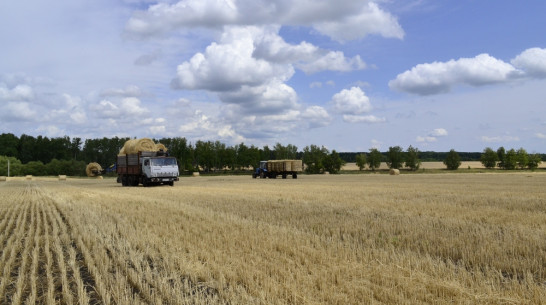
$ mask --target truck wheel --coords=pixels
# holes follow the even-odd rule
[[[121,180],[122,186],[126,186],[128,185],[127,176],[125,175],[124,174],[121,178]]]
[[[169,181],[167,184],[170,186],[174,186],[174,182],[173,181]]]

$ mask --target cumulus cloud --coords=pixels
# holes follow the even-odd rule
[[[524,51],[518,55],[508,63],[487,54],[481,54],[473,58],[462,58],[445,62],[437,62],[420,64],[400,74],[393,80],[389,81],[389,87],[394,90],[420,95],[429,95],[449,92],[454,86],[459,85],[481,86],[498,83],[504,83],[523,78],[546,78],[546,49],[536,48],[531,48]]]
[[[463,58],[446,62],[437,62],[420,64],[411,69],[400,74],[393,80],[389,81],[389,87],[394,90],[422,95],[428,95],[449,92],[453,86],[460,84],[464,84],[472,86],[481,86],[489,84],[505,82],[518,71],[512,65],[497,59],[487,54],[481,54],[473,58]]]
[[[446,129],[442,128],[437,128],[430,131],[427,136],[418,136],[416,137],[416,141],[420,143],[432,143],[437,141],[439,136],[440,137],[444,137],[448,136],[448,132]]]
[[[0,83],[0,101],[28,101],[34,99],[34,92],[32,88],[28,85],[24,84],[19,84],[12,88],[7,87],[6,83]]]
[[[310,106],[304,110],[301,116],[309,125],[312,128],[322,127],[327,126],[331,123],[332,119],[328,113],[323,107],[319,106]]]
[[[100,93],[100,96],[105,97],[138,97],[143,95],[143,93],[141,89],[137,86],[133,85],[130,85],[125,88],[111,88],[104,90]]]
[[[539,78],[546,78],[546,49],[536,48],[531,48],[524,51],[513,59],[511,62],[515,67],[522,70],[529,76]]]
[[[358,87],[352,87],[350,90],[344,89],[340,92],[334,95],[331,102],[333,104],[334,110],[340,113],[352,115],[365,113],[371,111],[372,107],[369,99],[362,90]]]
[[[149,113],[148,109],[141,106],[141,101],[137,98],[131,97],[127,97],[129,98],[124,98],[120,101],[101,100],[98,104],[91,106],[91,110],[95,111],[97,117],[105,118],[109,118],[116,119],[116,118],[123,119],[141,117]]]
[[[537,138],[542,139],[546,139],[546,134],[540,133],[536,133],[535,136]]]
[[[125,28],[128,33],[141,37],[155,35],[176,29],[201,28],[220,28],[226,25],[236,25],[240,26],[253,25],[283,24],[295,26],[307,26],[312,27],[321,33],[339,41],[343,41],[359,39],[372,34],[395,38],[403,38],[404,32],[394,16],[380,8],[376,1],[328,0],[313,1],[309,0],[286,1],[280,0],[183,0],[172,4],[168,3],[161,3],[150,6],[148,10],[136,12],[127,23]]]

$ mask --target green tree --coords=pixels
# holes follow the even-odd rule
[[[40,161],[31,161],[23,165],[22,171],[24,175],[43,176],[47,175],[47,170],[45,165]]]
[[[356,164],[359,168],[360,171],[362,171],[365,167],[367,163],[367,158],[365,153],[361,153],[356,156]]]
[[[529,169],[533,170],[537,169],[540,164],[542,161],[540,154],[537,153],[529,155],[528,163],[527,165]]]
[[[406,151],[405,166],[409,168],[413,171],[418,170],[421,164],[421,162],[418,156],[420,151],[416,148],[415,148],[410,145]]]
[[[492,149],[488,147],[486,147],[480,158],[480,161],[484,166],[485,167],[489,169],[496,167],[498,159],[498,156],[496,152]]]
[[[297,151],[297,147],[291,144],[286,145],[288,146],[283,146],[282,144],[278,143],[277,142],[273,149],[273,153],[274,157],[275,160],[294,159],[296,159]]]
[[[2,133],[0,136],[0,156],[17,157],[18,153],[18,149],[19,139],[14,134],[10,133]]]
[[[458,153],[453,149],[451,149],[447,155],[445,160],[443,162],[446,166],[448,170],[457,170],[461,164],[460,157]]]
[[[371,148],[369,153],[367,163],[369,168],[373,171],[374,171],[380,167],[383,157],[382,155],[377,148]]]
[[[529,157],[528,154],[525,149],[521,148],[519,149],[518,149],[516,153],[517,155],[517,164],[520,169],[523,169],[527,167],[529,161]]]
[[[497,149],[498,163],[498,167],[502,169],[506,168],[505,167],[505,163],[506,153],[505,148],[501,146]]]
[[[329,155],[325,156],[323,162],[325,172],[326,171],[327,171],[332,174],[338,174],[341,169],[341,168],[345,163],[334,149]]]
[[[305,165],[305,172],[312,174],[317,174],[321,173],[324,169],[324,161],[329,152],[324,146],[320,147],[316,145],[306,146],[303,150],[303,162]]]
[[[0,176],[8,176],[8,160],[9,162],[9,176],[18,176],[22,175],[22,170],[23,166],[20,160],[19,160],[14,157],[2,156],[0,154]]]
[[[401,168],[403,163],[404,163],[403,156],[403,151],[401,147],[399,146],[395,146],[393,147],[389,147],[389,149],[387,153],[387,159],[386,163],[390,169],[397,169]]]
[[[505,164],[504,168],[508,170],[512,170],[516,168],[517,164],[517,153],[514,149],[510,149],[510,150],[506,152],[505,159]]]

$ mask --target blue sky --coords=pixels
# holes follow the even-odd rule
[[[341,151],[366,151],[373,147],[386,151],[389,146],[416,147],[423,151],[481,151],[486,147],[526,148],[528,152],[546,152],[546,26],[544,1],[435,1],[263,0],[92,0],[50,1],[20,0],[0,3],[0,38],[2,42],[0,66],[0,133],[91,138],[119,136],[159,138],[181,136],[191,140],[218,140],[231,145],[243,142],[256,145],[293,144],[301,148],[314,143]]]

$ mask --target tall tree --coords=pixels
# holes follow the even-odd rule
[[[497,153],[492,149],[490,147],[486,147],[488,148],[485,148],[481,156],[480,161],[483,165],[485,167],[489,169],[493,168],[497,165],[498,157]]]
[[[306,167],[306,172],[312,174],[316,174],[321,173],[324,169],[324,161],[325,157],[330,153],[324,146],[320,147],[316,145],[311,145],[307,146],[303,149],[303,162]]]
[[[519,168],[522,169],[526,168],[528,164],[529,160],[529,158],[528,154],[526,150],[522,148],[521,148],[516,151],[517,156],[517,163]]]
[[[443,162],[446,166],[448,170],[457,170],[461,164],[460,157],[458,153],[453,149],[451,149]]]
[[[410,145],[406,151],[405,166],[409,168],[413,171],[414,171],[420,168],[421,162],[419,159],[419,149],[415,148]]]
[[[395,146],[393,147],[389,147],[389,149],[387,153],[387,165],[388,165],[390,169],[397,169],[401,168],[404,161],[403,158],[403,151],[401,147],[399,146]]]
[[[0,156],[18,157],[18,150],[19,138],[17,138],[14,134],[10,133],[3,133],[1,134],[0,135]]]
[[[498,163],[498,167],[502,169],[506,168],[505,167],[505,163],[506,153],[505,148],[501,146],[497,149]]]
[[[359,168],[360,172],[361,171],[365,168],[367,162],[367,158],[365,153],[361,153],[356,156],[356,164]]]
[[[517,164],[517,153],[514,149],[510,149],[510,150],[506,152],[505,161],[505,166],[504,168],[508,170],[512,170],[516,168]]]
[[[369,153],[367,162],[369,167],[372,171],[374,171],[380,167],[383,157],[382,155],[377,148],[371,148]]]
[[[327,171],[332,174],[338,174],[341,169],[341,167],[346,163],[341,158],[338,153],[334,150],[332,150],[332,152],[324,157],[323,162],[324,170]]]
[[[534,170],[538,168],[538,167],[542,161],[540,154],[537,153],[529,155],[528,164],[528,168],[532,170]]]

